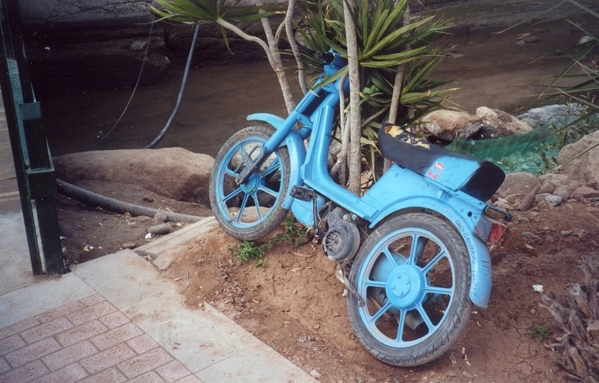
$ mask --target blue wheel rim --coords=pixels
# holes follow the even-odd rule
[[[416,346],[431,337],[447,320],[449,308],[453,301],[456,287],[455,264],[443,242],[434,234],[425,229],[411,227],[397,230],[385,236],[367,254],[360,268],[356,285],[359,295],[368,303],[358,308],[360,318],[369,333],[379,342],[389,347],[400,349]]]
[[[228,224],[240,229],[245,229],[253,227],[265,221],[279,203],[282,196],[282,182],[286,176],[285,171],[276,152],[270,155],[257,173],[251,175],[247,182],[241,185],[237,185],[233,182],[242,169],[240,158],[246,155],[255,160],[260,154],[266,139],[255,136],[237,142],[228,150],[223,159],[218,165],[216,187],[216,198],[219,211]]]

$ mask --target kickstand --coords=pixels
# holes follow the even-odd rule
[[[354,287],[346,276],[344,271],[346,263],[345,262],[341,264],[337,264],[336,275],[337,279],[341,281],[349,292],[352,294],[357,301],[359,307],[364,307],[365,303],[364,299],[362,298]]]

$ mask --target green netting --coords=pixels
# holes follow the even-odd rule
[[[462,141],[455,141],[446,147],[447,149],[493,162],[502,168],[506,173],[517,172],[525,172],[537,175],[543,174],[557,165],[556,160],[560,149],[565,145],[581,138],[581,134],[575,134],[569,129],[572,124],[579,122],[582,118],[572,119],[567,124],[565,120],[555,121],[550,124],[542,126],[525,133],[495,139]]]

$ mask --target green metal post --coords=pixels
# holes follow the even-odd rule
[[[62,260],[62,251],[59,236],[55,202],[56,184],[53,164],[43,129],[40,104],[35,101],[33,90],[30,82],[20,24],[21,20],[18,2],[13,0],[2,0],[0,10],[0,35],[1,39],[0,60],[0,86],[4,103],[15,168],[32,267],[33,274],[63,274],[67,271]]]

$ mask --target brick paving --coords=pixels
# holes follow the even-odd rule
[[[0,329],[0,383],[69,383],[73,382],[90,383],[124,382],[163,383],[201,383],[201,381],[123,314],[99,294],[94,295]]]

